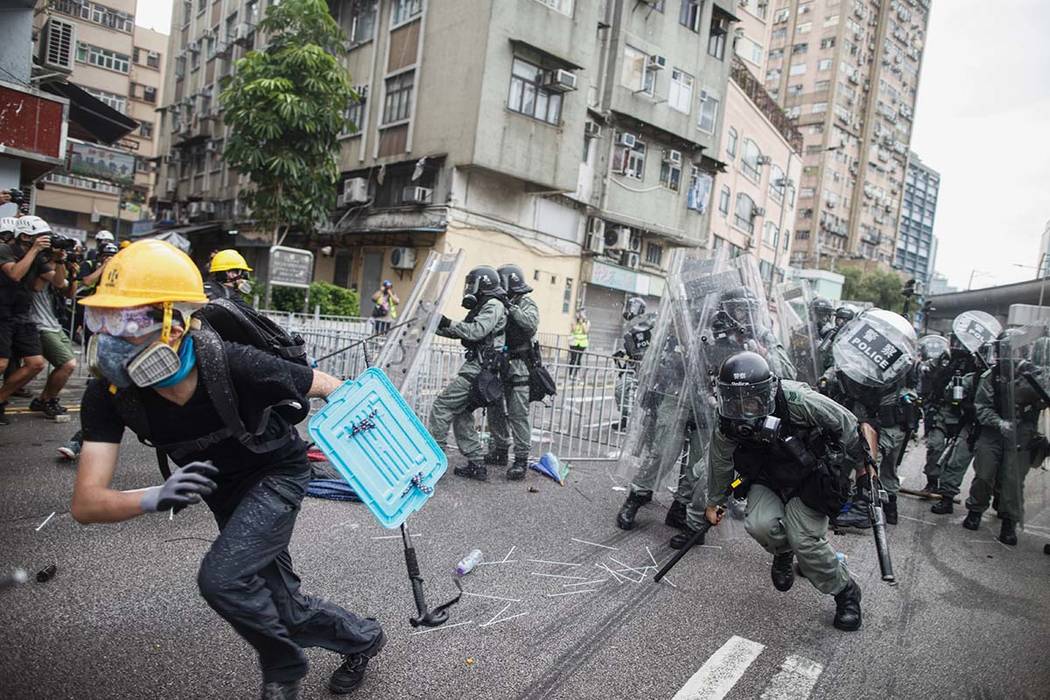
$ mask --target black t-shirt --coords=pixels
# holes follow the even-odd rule
[[[256,454],[232,438],[228,439],[180,460],[180,466],[193,461],[210,460],[220,470],[216,478],[217,490],[204,500],[219,517],[232,513],[245,493],[266,475],[277,473],[298,473],[310,469],[306,460],[306,444],[286,422],[272,415],[261,438],[266,440],[278,437],[285,431],[291,430],[294,438],[270,453]],[[265,407],[285,400],[294,400],[305,404],[313,376],[311,368],[285,361],[252,347],[224,342],[233,386],[237,396],[242,419],[249,430],[254,430]],[[169,401],[153,390],[139,390],[150,431],[149,440],[158,446],[202,437],[222,428],[223,424],[210,399],[207,386],[198,380],[197,389],[189,401],[181,407]],[[93,379],[88,385],[81,403],[81,422],[84,442],[120,443],[125,427],[105,380]]]
[[[0,269],[0,319],[9,318],[28,320],[33,294],[32,285],[38,277],[48,271],[49,267],[43,254],[38,254],[28,270],[21,280],[16,282]],[[0,244],[0,267],[9,263],[16,263],[24,257],[25,253],[21,246],[16,243],[10,244]]]

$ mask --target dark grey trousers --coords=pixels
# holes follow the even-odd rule
[[[243,637],[258,653],[265,683],[295,681],[306,675],[308,666],[302,648],[317,646],[342,654],[354,654],[369,650],[381,637],[381,626],[374,620],[360,618],[330,602],[303,594],[287,549],[309,478],[309,471],[296,475],[269,475],[249,490],[232,514],[219,522],[220,533],[201,563],[198,578],[199,590],[205,601]]]

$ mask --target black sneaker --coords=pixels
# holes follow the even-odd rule
[[[43,412],[46,417],[52,419],[56,418],[58,416],[68,413],[68,409],[60,404],[57,398],[45,401]]]
[[[79,456],[82,446],[82,441],[74,437],[64,445],[58,448],[58,452],[60,456],[68,460],[76,460]]]
[[[469,461],[465,466],[456,466],[454,469],[454,474],[461,477],[483,481],[487,481],[487,468],[472,461]]]
[[[7,402],[2,402],[4,403],[0,403],[0,425],[10,425],[10,419],[5,416],[5,410],[7,406]]]
[[[37,397],[32,399],[29,405],[29,410],[33,412],[45,412],[47,405],[48,401],[39,397]]]
[[[264,684],[261,696],[262,700],[298,700],[301,685],[301,681],[296,681],[287,683],[272,682]]]
[[[333,673],[328,683],[328,688],[333,694],[344,695],[351,692],[361,685],[368,662],[381,651],[386,642],[385,633],[381,631],[379,638],[368,651],[342,657],[344,661]]]

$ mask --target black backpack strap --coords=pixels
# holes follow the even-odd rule
[[[159,469],[165,481],[171,476],[171,471],[166,453],[161,448],[155,448],[156,455]]]
[[[216,307],[234,318],[240,330],[250,336],[249,344],[272,353],[286,360],[303,364],[307,364],[305,343],[299,335],[291,335],[269,318],[253,309],[244,306],[229,298],[220,298],[211,301],[204,309],[206,319]]]

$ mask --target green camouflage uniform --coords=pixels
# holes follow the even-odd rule
[[[448,431],[451,424],[460,452],[471,462],[481,462],[484,456],[484,448],[474,424],[473,411],[468,410],[472,383],[482,368],[477,358],[465,361],[457,375],[444,389],[435,400],[431,410],[428,427],[431,434],[443,449],[446,443]],[[451,323],[447,328],[437,330],[438,335],[459,339],[469,344],[488,343],[502,353],[507,314],[502,302],[494,297],[484,302],[476,314],[468,314],[467,320]]]
[[[838,559],[827,539],[828,518],[825,514],[806,505],[799,496],[791,492],[785,500],[777,490],[763,483],[752,483],[748,495],[744,529],[765,549],[774,555],[793,551],[803,575],[821,592],[834,595],[845,589],[851,579],[846,565]],[[782,381],[781,385],[791,423],[801,428],[819,428],[826,437],[840,444],[849,463],[861,463],[862,453],[855,418],[843,407],[800,382]],[[734,458],[738,442],[724,435],[717,427],[713,430],[709,460],[706,507],[722,506],[736,472]]]
[[[953,497],[958,495],[967,469],[973,457],[971,442],[972,433],[976,429],[973,418],[961,410],[956,410],[949,405],[945,409],[943,414],[944,428],[947,436],[958,436],[939,475],[939,493]],[[971,373],[962,377],[964,392],[967,397],[973,397],[977,374]]]
[[[992,369],[981,374],[976,393],[975,406],[980,429],[974,452],[975,474],[966,503],[967,510],[983,513],[989,506],[995,493],[999,495],[998,513],[1001,518],[1023,523],[1023,487],[1028,471],[1035,466],[1026,447],[1037,434],[1038,410],[1027,410],[1034,407],[1020,405],[1016,407],[1017,422],[1013,429],[1015,445],[1020,445],[1021,449],[1010,449],[1000,427],[1005,421],[998,406],[997,398],[1002,401],[1008,400],[1006,396],[996,397],[996,378]]]
[[[521,352],[528,353],[531,349],[531,341],[525,349],[509,347],[509,372],[505,380],[505,406],[498,401],[488,409],[488,423],[494,451],[507,452],[513,436],[513,453],[516,461],[527,461],[531,445],[531,430],[529,410],[529,367]],[[507,307],[508,321],[507,343],[511,343],[509,327],[512,323],[531,340],[535,336],[539,323],[539,310],[535,302],[528,296],[522,295]]]

